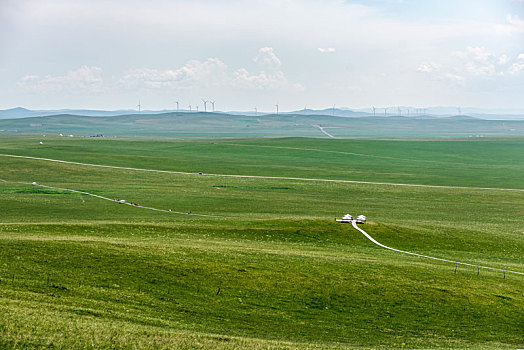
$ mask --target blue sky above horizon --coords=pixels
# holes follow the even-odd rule
[[[327,107],[333,105],[357,108],[405,105],[421,107],[439,105],[490,108],[524,108],[524,1],[520,0],[370,0],[366,1],[318,0],[268,0],[243,1],[233,0],[153,1],[51,0],[0,0],[0,94],[0,109],[22,106],[35,109],[60,108],[134,109],[140,99],[143,109],[172,109],[178,99],[181,108],[203,106],[201,99],[216,100],[218,110],[252,110],[256,105],[260,111],[272,111],[277,102],[282,110]]]

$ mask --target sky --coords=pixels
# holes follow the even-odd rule
[[[277,103],[281,111],[308,108],[348,107],[353,108],[396,106],[457,106],[524,109],[524,0],[256,0],[250,1],[228,0],[155,0],[145,1],[123,0],[0,0],[0,110],[20,106],[33,109],[85,108],[94,109],[136,109],[140,100],[141,109],[175,109],[177,100],[181,109],[204,107],[202,99],[215,101],[215,109],[224,111],[245,110],[273,111]]]

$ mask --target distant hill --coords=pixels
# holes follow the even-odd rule
[[[279,137],[389,138],[462,137],[501,137],[524,136],[524,121],[508,121],[486,120],[463,116],[457,116],[442,118],[375,117],[371,116],[357,117],[340,117],[328,115],[277,114],[256,116],[236,115],[221,113],[201,113],[174,112],[156,114],[138,113],[110,116],[81,116],[69,114],[9,119],[0,120],[0,137],[10,135],[57,136],[61,134],[85,137],[100,135],[108,137],[198,138],[224,138]]]
[[[328,108],[319,110],[310,109],[306,109],[289,112],[281,113],[283,114],[306,115],[325,115],[341,117],[355,117],[372,116],[372,114],[364,112],[358,111],[354,111],[349,109],[333,108]]]
[[[305,109],[288,112],[280,112],[279,115],[304,115],[315,116],[313,115],[325,116],[355,118],[366,117],[394,117],[417,118],[462,117],[471,117],[490,120],[524,120],[524,112],[519,114],[514,110],[507,110],[516,113],[508,113],[504,114],[493,111],[492,113],[480,112],[485,110],[470,108],[464,108],[461,114],[457,115],[457,108],[453,107],[434,107],[428,108],[423,112],[419,109],[407,106],[403,108],[401,105],[399,114],[398,107],[389,107],[386,116],[383,108],[377,108],[374,115],[372,109],[360,109],[356,110],[345,108]],[[49,116],[62,114],[66,114],[82,116],[103,117],[134,114],[139,112],[135,110],[114,110],[110,111],[104,110],[78,109],[42,110],[31,110],[20,107],[10,109],[0,110],[0,119],[10,119]],[[216,112],[216,114],[253,116],[272,115],[276,113],[267,113],[251,111],[233,111],[229,112]],[[145,110],[140,112],[141,115],[176,113],[176,110]],[[180,110],[179,113],[198,113],[184,110]]]
[[[476,120],[481,119],[475,117],[464,115],[452,115],[454,116],[444,117],[444,118],[456,120]]]
[[[0,110],[0,119],[6,119],[21,118],[35,116],[35,112],[21,107],[17,107],[15,108],[3,110]]]
[[[139,112],[134,110],[116,110],[112,111],[100,110],[65,109],[55,110],[31,110],[20,107],[10,109],[0,110],[0,119],[8,119],[23,118],[36,117],[49,116],[63,114],[98,117],[109,116],[126,115]],[[153,111],[147,110],[145,111],[141,111],[141,114],[159,114],[173,111],[166,111],[168,110],[160,111]]]

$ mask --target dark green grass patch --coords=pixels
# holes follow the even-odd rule
[[[13,194],[17,193],[30,194],[66,194],[65,191],[56,190],[43,188],[39,187],[21,188],[11,188],[3,187],[5,188],[0,188],[0,193],[5,194]],[[71,195],[71,192],[66,193]]]

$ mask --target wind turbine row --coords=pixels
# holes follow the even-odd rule
[[[215,112],[215,106],[216,100],[211,101],[202,99],[202,100],[204,104],[204,111],[207,112],[207,103],[210,103],[212,107],[212,112]],[[175,101],[176,105],[176,112],[179,112],[180,102],[177,100]],[[141,103],[139,99],[138,104],[138,105],[135,106],[138,108],[138,113],[141,113]],[[186,107],[190,110],[188,111],[192,113],[193,107],[191,104]],[[198,112],[198,105],[195,107],[197,112]]]
[[[411,116],[411,108],[408,107],[404,109],[399,106],[397,106],[397,110],[398,116],[402,116],[403,114],[402,113],[407,111],[407,116]],[[372,106],[373,116],[375,117],[377,113],[376,113],[378,109],[383,109],[384,111],[384,116],[388,116],[388,109],[393,108],[391,107],[378,108],[374,106]],[[421,115],[425,116],[427,112],[427,108],[415,108],[414,110],[415,114]],[[458,113],[461,114],[461,110],[459,106],[458,109]]]
[[[207,112],[207,104],[210,103],[212,107],[212,112],[216,111],[215,110],[215,102],[217,101],[213,100],[213,101],[202,99],[202,101],[204,105],[204,112]],[[176,112],[180,112],[179,111],[180,102],[177,100],[176,102],[175,100],[176,106]],[[191,104],[187,106],[187,109],[191,112],[193,111],[193,107]],[[195,106],[196,111],[198,112],[198,106],[199,105]]]
[[[207,112],[207,103],[211,104],[211,110],[214,114],[215,110],[215,100],[209,100],[201,99],[203,103],[204,107],[204,112]],[[384,116],[388,116],[388,111],[391,107],[378,108],[372,105],[373,116],[375,117],[377,114],[377,110],[382,109],[384,110]],[[407,115],[410,116],[411,109],[409,108],[403,109],[399,106],[397,106],[398,117],[403,115],[401,114],[407,110]],[[415,108],[414,110],[415,114],[421,114],[425,116],[427,112],[427,108]],[[142,107],[140,100],[139,99],[137,107],[139,112],[137,113],[141,113]],[[175,100],[176,106],[176,112],[179,112],[180,102]],[[278,103],[273,106],[276,108],[276,114],[279,115],[279,105]],[[189,113],[193,111],[193,107],[191,104],[186,107],[189,109]],[[335,104],[331,108],[333,117],[335,114]],[[462,114],[461,107],[457,107],[457,111],[460,116]],[[256,105],[254,109],[256,115],[258,115],[258,107]],[[199,108],[197,104],[195,107],[197,113]],[[304,111],[307,109],[304,107]]]
[[[212,112],[215,112],[215,102],[217,101],[213,100],[214,101],[208,100],[202,99],[202,100],[204,104],[204,111],[207,112],[207,103],[210,103],[212,106]]]

